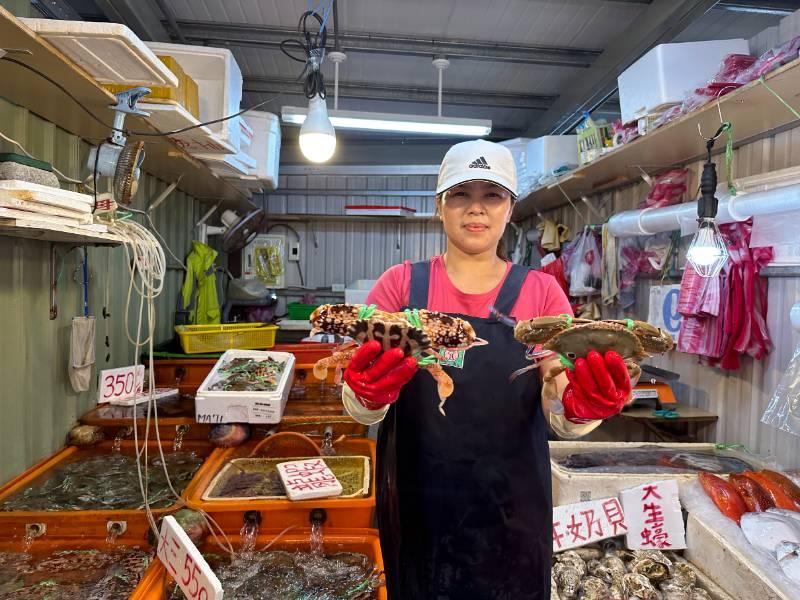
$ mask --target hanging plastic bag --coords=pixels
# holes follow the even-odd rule
[[[687,189],[688,169],[684,168],[672,169],[658,175],[655,179],[646,199],[639,206],[640,209],[649,208],[658,208],[672,205],[678,203],[683,202]]]
[[[68,368],[69,379],[75,392],[84,392],[90,389],[92,367],[95,363],[95,317],[73,317],[72,324],[70,346],[70,358]]]
[[[766,410],[762,417],[761,422],[782,431],[800,436],[800,343],[795,349],[794,354],[786,370],[782,376]]]
[[[569,296],[591,296],[599,293],[602,285],[601,272],[601,252],[597,237],[591,229],[585,228],[575,241],[574,250],[568,261]]]

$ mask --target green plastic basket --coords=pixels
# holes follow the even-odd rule
[[[288,314],[288,318],[291,320],[295,320],[308,321],[313,311],[321,305],[317,304],[307,304],[296,302],[287,304]]]

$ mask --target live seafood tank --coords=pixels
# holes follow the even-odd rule
[[[286,496],[276,471],[277,463],[320,456],[320,446],[325,447],[324,441],[318,438],[314,441],[294,432],[284,432],[263,440],[252,440],[241,446],[219,452],[204,466],[185,492],[189,507],[206,511],[227,531],[239,531],[246,514],[251,511],[259,511],[265,527],[307,526],[313,509],[324,509],[326,516],[326,525],[335,528],[359,528],[372,526],[375,507],[375,477],[376,449],[374,440],[357,437],[335,440],[322,457],[340,480],[344,489],[342,496],[302,501],[291,501]],[[277,443],[273,446],[263,446],[272,440],[290,440],[283,444]],[[310,447],[295,443],[307,439]]]
[[[734,600],[702,572],[702,571],[675,552],[664,552],[657,550],[642,550],[632,551],[623,549],[622,539],[618,539],[555,554],[551,574],[551,585],[554,591],[552,598],[567,600],[578,598],[585,600],[645,600]]]
[[[0,600],[127,600],[133,593],[153,559],[153,554],[150,550],[138,547],[118,546],[111,547],[101,540],[93,542],[85,540],[79,542],[64,542],[37,544],[26,553],[5,544],[0,548]]]
[[[661,444],[610,442],[550,442],[550,451],[553,497],[556,506],[617,495],[620,490],[644,484],[657,479],[674,479],[681,483],[695,480],[699,472],[719,474],[738,473],[756,468],[763,468],[763,462],[759,457],[735,448],[720,447],[707,443]]]
[[[0,488],[0,536],[19,538],[56,535],[72,537],[84,535],[110,536],[145,540],[147,524],[134,442],[100,442],[95,446],[80,448],[68,446]],[[181,449],[176,449],[172,441],[163,441],[163,459],[156,442],[140,443],[140,447],[147,450],[146,462],[143,454],[140,464],[142,479],[146,478],[149,503],[157,516],[177,506],[181,500],[174,495],[182,493],[213,449],[208,442],[190,440],[183,443]]]
[[[324,529],[322,536],[317,538],[308,530],[282,535],[278,532],[261,535],[250,541],[250,546],[243,546],[240,540],[231,540],[235,553],[233,558],[210,538],[199,548],[221,582],[226,600],[256,600],[264,598],[312,598],[316,600],[337,600],[341,599],[364,600],[387,600],[382,578],[383,564],[377,532],[369,529],[341,531]],[[151,584],[144,597],[155,600],[182,600],[186,598],[171,578],[166,568],[159,564],[153,566],[156,575],[147,578]]]

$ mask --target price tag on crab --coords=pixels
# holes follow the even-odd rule
[[[603,499],[553,507],[553,551],[557,552],[586,545],[607,538],[619,536],[628,532],[625,515],[618,499],[614,498]]]
[[[635,488],[624,490],[620,493],[629,528],[626,541],[628,549],[667,549],[674,550],[686,548],[685,531],[679,496],[677,480],[667,480],[649,483]]]
[[[199,551],[182,528],[172,516],[165,516],[162,523],[157,551],[157,556],[189,600],[220,600],[224,597],[221,583]]]
[[[144,365],[136,365],[134,366],[124,367],[115,369],[103,370],[100,374],[98,388],[98,403],[108,403],[114,401],[128,400],[135,397],[143,391],[144,381]]]

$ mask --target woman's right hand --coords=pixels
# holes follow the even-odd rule
[[[406,357],[400,348],[393,348],[383,353],[381,344],[377,341],[371,340],[362,345],[355,353],[344,373],[344,379],[362,405],[369,410],[376,410],[393,403],[398,399],[401,388],[410,381],[418,369],[416,359],[412,356]]]

